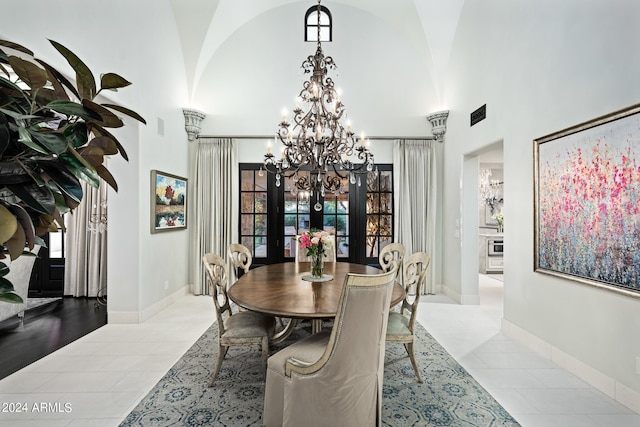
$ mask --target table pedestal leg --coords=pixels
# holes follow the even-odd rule
[[[279,332],[275,334],[271,340],[272,343],[276,344],[281,342],[285,340],[292,332],[299,323],[299,319],[288,319],[288,322],[284,329]]]
[[[322,329],[322,319],[313,319],[311,320],[312,326],[312,334],[315,334],[321,331]]]

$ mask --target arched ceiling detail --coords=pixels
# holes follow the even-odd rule
[[[238,29],[260,15],[272,9],[300,2],[299,0],[170,0],[181,40],[188,82],[189,98],[192,100],[203,72],[219,47]],[[338,3],[363,10],[387,22],[405,37],[414,50],[420,54],[430,56],[429,62],[434,64],[434,86],[438,89],[441,100],[444,78],[459,17],[464,0],[394,0],[333,0],[322,3],[331,9],[331,3]],[[315,1],[309,1],[309,7],[313,5]]]

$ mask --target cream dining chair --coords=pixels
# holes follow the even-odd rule
[[[382,248],[379,253],[379,262],[381,267],[383,271],[387,271],[393,266],[394,262],[398,264],[399,271],[402,271],[402,264],[405,253],[405,247],[400,243],[390,243]]]
[[[269,340],[273,336],[275,328],[275,318],[250,311],[232,312],[227,293],[227,276],[226,261],[217,255],[210,253],[203,255],[202,260],[206,269],[211,294],[215,305],[218,328],[218,354],[215,366],[207,387],[212,387],[218,374],[223,360],[230,346],[257,344],[261,346],[263,362],[265,368],[268,356]]]
[[[415,333],[414,329],[416,320],[420,297],[426,277],[426,271],[430,262],[430,256],[424,252],[416,252],[407,258],[404,264],[404,276],[405,297],[400,308],[400,312],[392,311],[389,314],[389,318],[387,326],[386,337],[387,343],[391,342],[404,344],[419,383],[423,382],[415,357],[414,342],[415,344]],[[414,292],[415,296],[410,296]]]
[[[250,250],[245,246],[241,244],[237,243],[233,243],[228,246],[228,254],[229,258],[233,271],[232,283],[235,283],[238,279],[240,275],[240,269],[244,274],[248,272],[252,263],[252,255]]]
[[[385,346],[385,334],[392,289],[396,273],[395,269],[378,275],[347,274],[345,280],[332,330],[320,332],[298,341],[275,354],[268,359],[263,420],[264,426],[366,426],[381,425],[381,411]]]

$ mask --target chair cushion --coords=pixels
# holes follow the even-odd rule
[[[225,339],[246,338],[272,336],[275,328],[275,318],[250,311],[243,311],[234,314],[224,321],[225,329],[225,333],[221,337]]]
[[[400,336],[408,336],[413,335],[409,328],[409,318],[397,312],[390,312],[387,327],[387,335]]]
[[[325,330],[305,338],[279,351],[268,359],[268,369],[272,370],[284,376],[285,368],[285,363],[288,358],[293,357],[298,360],[310,363],[316,362],[321,357],[325,350],[330,336],[330,331]]]

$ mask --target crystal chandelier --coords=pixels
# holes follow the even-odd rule
[[[344,193],[342,181],[348,174],[351,183],[356,184],[356,173],[367,171],[371,172],[374,168],[374,158],[363,135],[358,142],[347,119],[346,112],[332,78],[328,76],[328,71],[337,69],[336,64],[330,56],[325,56],[322,50],[320,36],[320,21],[321,9],[319,0],[317,8],[317,49],[315,55],[308,56],[301,66],[305,75],[309,75],[296,99],[296,107],[293,111],[292,122],[288,122],[286,111],[277,130],[275,141],[280,141],[283,147],[281,158],[277,158],[271,151],[270,143],[264,158],[264,166],[266,170],[275,174],[276,186],[280,186],[282,177],[293,178],[292,195],[296,195],[300,192],[316,199],[314,209],[319,211],[323,208],[319,200],[327,193]],[[332,170],[336,174],[328,174]]]
[[[104,233],[107,229],[107,223],[108,221],[106,209],[107,209],[107,201],[103,199],[100,203],[100,210],[94,203],[92,210],[87,226],[89,231],[94,234],[100,234]]]
[[[491,179],[492,173],[490,169],[481,169],[480,172],[479,195],[481,201],[490,207],[491,212],[493,213],[497,205],[503,202],[502,191],[503,182],[493,179]]]

